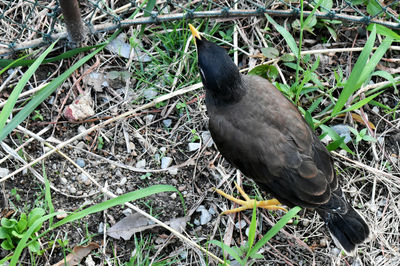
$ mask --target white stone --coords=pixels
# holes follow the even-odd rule
[[[145,159],[141,159],[143,160],[138,161],[135,166],[137,168],[145,168],[146,164],[146,160]]]
[[[200,143],[190,143],[189,142],[188,147],[189,152],[195,151],[199,149],[200,149],[201,145]]]
[[[169,167],[172,164],[173,160],[171,157],[163,157],[161,160],[161,169],[165,169]]]

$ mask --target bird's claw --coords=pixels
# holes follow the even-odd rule
[[[237,189],[242,196],[245,200],[243,200],[239,199],[227,194],[221,190],[219,189],[214,188],[214,189],[217,193],[231,201],[232,201],[242,206],[237,208],[236,208],[222,212],[221,215],[223,214],[227,214],[234,213],[249,209],[253,209],[255,204],[257,206],[255,207],[263,208],[269,210],[282,210],[286,212],[288,210],[278,205],[282,204],[276,199],[267,200],[263,201],[257,201],[254,199],[250,199],[250,198],[239,185],[235,182],[235,185]]]

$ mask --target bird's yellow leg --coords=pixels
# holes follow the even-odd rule
[[[239,185],[235,182],[235,185],[237,189],[242,196],[245,200],[243,200],[239,199],[227,194],[221,190],[219,189],[214,189],[217,193],[230,200],[242,206],[240,207],[222,212],[221,214],[227,214],[239,212],[248,209],[253,209],[255,201],[256,203],[256,207],[263,208],[270,210],[282,210],[287,212],[287,210],[279,205],[281,205],[281,203],[276,199],[267,200],[263,201],[257,201],[254,199],[250,199],[250,198]]]

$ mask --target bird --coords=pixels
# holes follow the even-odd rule
[[[241,74],[225,49],[205,39],[193,25],[189,25],[197,50],[198,67],[205,92],[205,101],[209,122],[209,130],[219,152],[226,160],[255,182],[262,190],[273,195],[275,199],[265,201],[254,201],[236,184],[238,190],[245,200],[240,200],[217,189],[219,194],[237,203],[241,207],[223,212],[225,214],[254,208],[255,202],[257,207],[273,210],[284,209],[283,204],[289,207],[298,206],[316,211],[325,223],[335,244],[349,254],[369,237],[369,227],[358,211],[354,209],[346,198],[338,182],[333,160],[329,152],[302,116],[295,105],[289,100],[269,81],[259,76]]]

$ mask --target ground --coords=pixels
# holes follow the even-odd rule
[[[223,159],[209,139],[203,87],[199,86],[190,92],[169,99],[86,134],[61,150],[86,171],[99,183],[99,187],[60,154],[54,153],[33,166],[39,175],[25,170],[2,183],[3,209],[26,212],[35,207],[45,207],[44,184],[38,177],[46,175],[52,186],[51,193],[54,209],[72,212],[109,199],[99,191],[104,188],[118,195],[160,184],[167,184],[176,188],[182,195],[187,208],[186,213],[178,192],[163,192],[135,201],[136,206],[164,222],[185,216],[188,220],[183,234],[222,259],[224,254],[219,247],[206,244],[212,239],[224,241],[232,246],[243,247],[248,238],[246,231],[251,221],[251,210],[235,215],[217,215],[233,206],[211,189],[216,187],[238,196],[232,181],[242,183],[246,192],[252,197],[265,198],[271,197],[259,189],[251,179],[243,176]],[[362,107],[358,112],[361,122],[351,116],[344,116],[328,121],[326,125],[347,124],[360,131],[366,127],[366,117],[372,124],[368,130],[378,141],[357,141],[354,133],[348,144],[354,155],[339,148],[333,155],[340,182],[350,202],[366,219],[371,229],[370,239],[360,246],[354,256],[340,254],[323,223],[313,210],[303,210],[261,249],[263,258],[252,261],[257,265],[397,265],[400,258],[399,211],[400,182],[399,175],[399,147],[398,90],[389,86],[373,103]],[[150,57],[127,59],[105,49],[77,71],[20,126],[36,134],[42,130],[41,137],[54,145],[67,141],[95,125],[148,103],[157,97],[201,83],[197,68],[195,47],[189,38],[190,33],[185,22],[173,22],[164,24],[147,26],[141,41],[136,40],[137,48]],[[155,227],[135,233],[129,240],[115,239],[104,234],[104,226],[108,229],[131,212],[126,206],[119,205],[54,229],[41,238],[41,248],[47,250],[43,256],[30,256],[26,249],[19,262],[26,264],[53,264],[59,261],[76,246],[96,242],[101,246],[90,254],[96,265],[132,263],[132,265],[145,265],[151,262],[170,265],[216,265],[215,260],[179,239],[166,229]],[[310,90],[301,95],[299,106],[306,110],[318,99],[322,99],[311,115],[318,120],[323,118],[325,109],[340,92],[335,74],[341,71],[346,80],[358,56],[359,52],[334,52],[320,55],[320,64],[314,73],[325,89]],[[266,28],[273,28],[264,18],[247,18],[234,21],[239,30],[239,47],[252,56],[239,52],[239,65],[244,72],[268,59],[260,55],[265,42],[282,54],[290,52],[278,33]],[[367,38],[365,29],[358,25],[335,27],[339,40],[331,42],[341,47],[362,47]],[[63,114],[64,108],[73,102],[83,92],[87,92],[95,114],[79,121],[68,121]],[[35,74],[34,87],[46,80],[50,73],[62,72],[84,55],[57,63],[43,64]],[[333,46],[324,44],[331,36],[322,29],[315,29],[315,35],[305,32],[303,50],[327,49]],[[257,240],[261,238],[285,213],[258,210]],[[16,153],[28,163],[50,150],[38,141],[32,141]],[[275,64],[280,73],[276,79],[278,83],[293,83],[295,72],[289,63],[280,62]],[[209,21],[209,32],[219,38],[223,38],[219,32],[234,30],[230,20]],[[16,129],[3,142],[14,149],[26,142],[29,137]],[[400,52],[392,49],[384,57],[380,69],[396,68]],[[12,172],[24,165],[13,156],[1,161],[0,167]],[[0,95],[3,100],[7,98],[18,79],[16,75]],[[122,30],[127,36],[136,36],[141,26]],[[49,248],[49,241],[68,240],[64,248],[59,244]],[[64,42],[60,42],[54,55],[67,49]],[[302,66],[312,65],[317,59],[314,54]],[[229,50],[230,46],[208,36],[212,40]],[[374,76],[369,84],[375,84],[384,80]],[[172,159],[166,168],[161,167],[166,158]],[[211,215],[211,219],[202,225],[203,216]],[[106,35],[96,35],[96,41],[103,41]],[[3,147],[0,157],[6,157],[9,153]],[[232,44],[232,36],[225,37],[225,42]],[[281,25],[292,20],[277,19]],[[102,76],[101,82],[96,85],[97,76]],[[1,258],[9,253],[2,249]],[[293,36],[298,39],[298,32],[293,31]],[[1,78],[4,82],[10,72]],[[267,35],[264,41],[258,40]],[[318,135],[323,133],[317,128]]]

